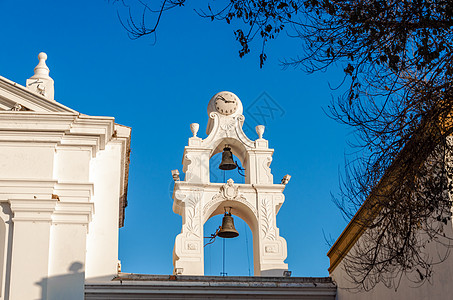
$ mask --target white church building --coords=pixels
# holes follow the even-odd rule
[[[57,102],[54,98],[54,84],[46,64],[46,54],[39,53],[39,62],[34,71],[34,75],[23,86],[0,76],[0,212],[0,299],[83,299],[85,279],[109,280],[117,275],[118,261],[118,230],[123,224],[127,187],[131,128],[114,123],[114,118],[89,116],[80,113]]]
[[[205,139],[198,136],[198,123],[190,124],[193,136],[189,138],[187,146],[181,149],[184,179],[174,169],[173,211],[182,217],[181,232],[176,236],[173,255],[173,275],[153,275],[122,273],[118,261],[118,230],[124,224],[129,168],[131,128],[115,123],[114,118],[84,115],[57,102],[54,98],[54,84],[46,64],[47,55],[40,52],[38,64],[24,86],[0,76],[0,242],[0,300],[45,299],[262,299],[450,299],[453,292],[453,258],[443,263],[433,282],[414,289],[403,282],[399,291],[390,291],[382,285],[367,293],[351,293],[347,290],[348,284],[342,268],[342,260],[360,239],[360,233],[353,219],[329,252],[331,260],[330,277],[291,277],[285,262],[288,247],[284,238],[280,235],[276,217],[285,200],[284,189],[290,178],[288,174],[276,184],[270,168],[273,152],[264,136],[265,128],[261,125],[255,127],[259,138],[251,141],[242,131],[244,121],[242,101],[231,92],[221,92],[213,96],[208,103],[208,125]],[[232,217],[230,213],[244,220],[253,232],[254,276],[204,276],[203,225],[211,217],[224,214],[224,218]],[[245,183],[239,184],[230,179],[224,183],[211,183],[209,177],[209,161],[212,155],[234,153],[245,169]],[[228,233],[225,226],[218,231],[218,237],[234,235],[234,225]]]

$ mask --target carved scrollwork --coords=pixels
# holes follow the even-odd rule
[[[198,206],[200,202],[202,191],[203,190],[195,189],[190,191],[190,193],[184,200],[186,207],[186,223],[185,225],[187,230],[186,232],[186,236],[189,237],[192,235],[196,237],[200,238],[200,228],[199,211]]]
[[[273,181],[273,176],[271,172],[270,165],[272,161],[272,157],[270,156],[266,156],[268,157],[261,158],[261,162],[260,162],[262,170],[261,172],[260,179],[260,183],[272,183]]]
[[[234,118],[221,118],[220,121],[220,128],[224,133],[226,137],[230,137],[234,131],[235,127],[235,122]]]
[[[271,202],[266,198],[263,198],[261,201],[262,203],[260,212],[262,216],[262,222],[261,229],[263,233],[265,239],[271,240],[275,240],[276,239],[276,235],[275,228],[273,222],[273,211]]]
[[[186,174],[186,181],[190,181],[194,180],[194,176],[198,176],[200,174],[197,174],[196,170],[198,170],[199,166],[201,163],[200,157],[195,155],[187,154],[186,153],[185,158],[187,162],[184,166],[184,170],[183,170]]]
[[[21,105],[22,104],[16,103],[15,104],[10,110],[11,111],[28,111],[31,110],[26,107]]]

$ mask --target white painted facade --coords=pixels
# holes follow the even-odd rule
[[[329,270],[330,275],[337,286],[337,299],[342,300],[346,299],[351,300],[379,300],[383,299],[390,300],[410,299],[417,300],[436,300],[453,299],[453,256],[451,252],[453,232],[453,224],[450,220],[443,228],[444,238],[437,237],[437,242],[434,240],[423,248],[423,252],[418,254],[423,257],[428,257],[432,267],[431,277],[427,280],[420,282],[420,275],[416,270],[403,274],[386,274],[387,278],[394,275],[393,285],[390,289],[384,285],[381,278],[380,282],[369,291],[365,291],[352,284],[345,269],[345,263],[343,258],[354,252],[355,247],[365,242],[362,233],[366,231],[360,224],[360,215],[366,211],[364,204],[347,226],[328,253],[331,264]],[[418,238],[423,239],[427,237],[421,231]],[[453,144],[453,137],[449,136],[446,141]],[[448,161],[452,162],[451,158],[447,158]],[[375,229],[365,229],[368,230],[377,230]]]
[[[433,271],[432,278],[422,284],[419,283],[419,274],[415,271],[410,274],[402,275],[397,289],[393,288],[388,288],[382,283],[377,284],[374,288],[369,291],[361,291],[354,287],[348,279],[348,276],[344,269],[344,264],[342,260],[330,273],[330,275],[337,286],[337,299],[341,300],[345,299],[350,300],[379,300],[383,299],[390,300],[412,299],[417,300],[437,300],[451,299],[453,294],[453,287],[452,283],[453,275],[453,255],[447,254],[452,250],[445,247],[434,243],[427,250],[433,259],[438,261],[446,256],[447,259],[433,266]],[[449,223],[449,232],[446,233],[451,236],[452,232],[451,227],[451,223]],[[356,243],[360,243],[360,239]]]
[[[242,218],[249,226],[253,234],[254,268],[254,276],[283,276],[288,267],[284,261],[287,256],[287,247],[285,239],[279,235],[279,230],[276,223],[276,216],[284,200],[283,189],[291,176],[287,175],[281,184],[274,184],[270,166],[272,159],[273,149],[268,148],[268,141],[263,138],[264,126],[260,125],[256,127],[259,138],[253,142],[244,133],[242,129],[244,121],[242,104],[237,96],[229,92],[220,92],[211,99],[208,105],[209,120],[207,130],[208,136],[204,139],[197,137],[199,125],[195,123],[191,124],[193,134],[184,150],[183,163],[184,180],[180,182],[177,170],[173,171],[175,182],[173,194],[173,211],[182,216],[182,231],[176,238],[173,256],[174,274],[187,275],[204,275],[203,226],[208,219],[219,214],[224,214],[224,207],[231,207],[232,214]],[[231,178],[225,184],[219,183],[211,183],[209,177],[209,167],[218,167],[209,165],[210,158],[223,150],[226,145],[230,147],[233,153],[241,162],[245,169],[245,184],[235,184]]]
[[[330,275],[337,286],[337,300],[400,300],[438,300],[453,299],[453,289],[452,281],[453,275],[453,257],[451,254],[446,261],[434,266],[433,271],[433,275],[429,282],[426,282],[422,285],[415,283],[403,275],[399,284],[398,289],[388,288],[381,283],[377,285],[371,290],[367,292],[350,289],[352,286],[350,283],[341,263],[337,267]],[[415,271],[411,276],[419,276]]]
[[[117,275],[118,253],[118,228],[122,221],[127,181],[130,135],[130,128],[116,124],[112,117],[94,117],[81,114],[55,101],[53,83],[45,62],[47,56],[41,52],[35,74],[27,82],[27,88],[0,76],[0,207],[0,299],[84,299],[84,281],[110,280]]]

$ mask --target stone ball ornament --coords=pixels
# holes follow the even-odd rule
[[[243,111],[243,107],[241,102],[239,98],[234,93],[226,91],[222,91],[214,95],[209,102],[208,107],[208,116],[212,112],[216,112],[222,115],[226,116],[230,116],[241,115]]]

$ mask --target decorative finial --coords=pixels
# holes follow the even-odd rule
[[[291,177],[288,173],[287,175],[285,175],[281,181],[281,184],[285,185],[290,181]]]
[[[177,169],[170,171],[172,172],[172,176],[174,181],[180,181],[180,175],[178,170]]]
[[[256,129],[255,127],[257,133],[259,137],[259,139],[262,139],[264,133],[265,127],[264,125],[258,125],[257,127],[256,125]]]
[[[38,65],[34,68],[34,76],[30,77],[33,78],[50,78],[49,73],[50,71],[47,65],[46,66],[47,54],[43,52],[40,52],[38,56],[39,61]]]
[[[197,123],[191,123],[190,126],[190,128],[193,134],[193,137],[196,137],[197,135],[197,133],[199,129],[199,124]]]
[[[49,75],[50,70],[46,64],[47,54],[41,51],[38,56],[39,62],[34,69],[34,75],[27,80],[26,85],[29,89],[47,98],[47,99],[54,100],[54,81]]]

